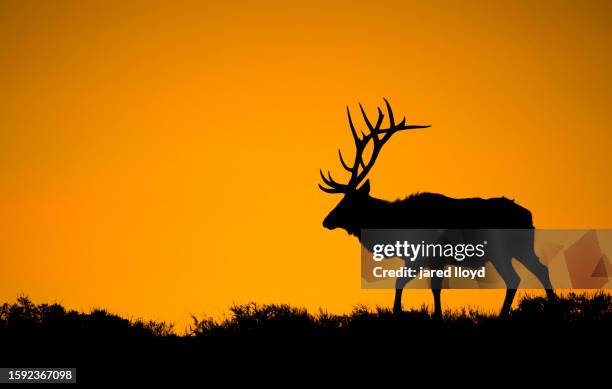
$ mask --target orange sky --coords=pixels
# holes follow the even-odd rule
[[[336,149],[353,150],[346,122],[345,107],[361,101],[373,116],[384,95],[409,122],[434,126],[395,137],[386,147],[371,174],[373,195],[391,200],[416,191],[433,191],[456,197],[506,195],[532,210],[537,228],[611,228],[612,199],[609,107],[612,100],[611,2],[516,1],[512,2],[304,2],[299,5],[282,2],[164,2],[0,1],[0,301],[12,301],[22,291],[38,302],[60,302],[71,308],[103,307],[127,316],[170,320],[182,326],[188,322],[189,313],[219,315],[233,302],[280,302],[343,313],[358,303],[391,305],[392,291],[360,290],[359,246],[342,231],[324,231],[320,222],[339,199],[317,189],[319,167],[341,174]],[[502,304],[500,292],[462,291],[443,294],[445,306],[469,304],[495,310]],[[432,303],[429,291],[407,291],[404,305]]]

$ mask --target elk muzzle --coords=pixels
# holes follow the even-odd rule
[[[331,212],[323,221],[323,227],[332,230],[338,227],[337,226],[335,222],[333,222],[332,216]]]

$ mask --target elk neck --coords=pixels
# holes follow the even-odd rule
[[[362,208],[358,217],[360,226],[360,229],[375,228],[384,228],[385,222],[387,222],[394,212],[396,207],[394,206],[395,202],[390,202],[386,200],[368,196],[366,201],[362,204]]]

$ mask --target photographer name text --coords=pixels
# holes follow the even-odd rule
[[[478,268],[468,268],[457,266],[449,267],[445,269],[431,269],[424,267],[415,268],[405,267],[406,266],[396,269],[385,269],[381,267],[375,267],[373,270],[374,277],[379,278],[414,278],[418,279],[439,278],[463,278],[473,280],[479,278],[484,279],[486,275],[486,270],[485,266]]]

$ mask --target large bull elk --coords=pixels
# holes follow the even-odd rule
[[[500,231],[498,243],[509,249],[492,253],[486,260],[490,261],[504,281],[507,291],[500,315],[506,317],[509,312],[521,279],[511,264],[514,257],[537,277],[545,289],[549,298],[555,298],[547,267],[541,263],[534,250],[534,228],[530,211],[505,197],[485,199],[479,198],[457,199],[434,193],[418,193],[401,200],[391,202],[369,196],[370,182],[366,178],[386,142],[397,132],[430,127],[421,125],[406,125],[405,117],[397,124],[390,105],[385,98],[389,127],[381,127],[386,114],[378,107],[378,117],[372,124],[360,103],[359,106],[368,131],[359,135],[347,107],[348,121],[355,145],[355,156],[352,164],[348,164],[339,149],[340,164],[351,175],[346,183],[340,183],[333,179],[330,173],[320,172],[324,185],[319,184],[320,189],[327,193],[343,194],[343,198],[323,221],[323,227],[330,229],[341,228],[360,239],[362,245],[361,230],[368,229],[493,229]],[[434,316],[441,317],[440,297],[442,285],[442,278],[432,278],[431,285],[434,298]],[[393,310],[397,313],[402,311],[401,302],[402,291],[409,279],[397,278]],[[372,147],[371,156],[365,161],[363,155],[366,147],[371,141]],[[518,236],[516,231],[522,231]]]

